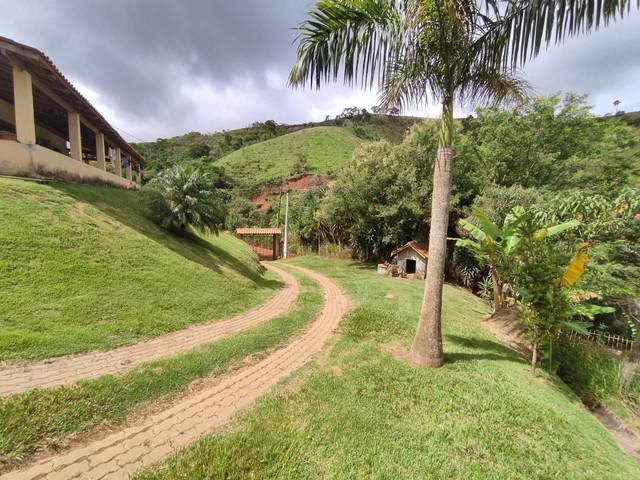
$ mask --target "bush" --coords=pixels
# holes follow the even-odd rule
[[[196,143],[189,147],[187,152],[189,157],[193,159],[209,156],[211,150],[209,145],[202,143]]]
[[[554,356],[559,363],[558,375],[565,381],[580,395],[584,397],[592,397],[597,400],[601,400],[619,393],[622,385],[620,376],[623,363],[623,359],[600,345],[585,341],[572,340],[563,335],[556,342]],[[640,379],[636,378],[634,391],[640,400]]]

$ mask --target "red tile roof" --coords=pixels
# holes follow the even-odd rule
[[[283,231],[279,228],[264,228],[251,227],[247,228],[236,228],[236,235],[281,235]]]

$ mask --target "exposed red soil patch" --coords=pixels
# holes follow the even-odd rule
[[[274,186],[266,186],[261,188],[259,196],[254,201],[259,211],[267,210],[274,200],[273,196],[282,192],[291,191],[302,191],[321,187],[328,184],[329,180],[326,176],[314,174],[303,174],[303,175],[289,179],[284,185]]]

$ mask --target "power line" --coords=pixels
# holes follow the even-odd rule
[[[127,135],[141,142],[145,142],[146,141],[136,136],[113,124],[112,125],[119,133]]]

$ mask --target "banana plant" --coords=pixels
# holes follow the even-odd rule
[[[577,301],[573,300],[571,303],[571,313],[572,317],[581,317],[589,321],[572,321],[564,322],[564,327],[585,335],[589,333],[588,328],[592,327],[596,315],[616,312],[614,307],[592,304],[585,301]],[[588,260],[587,252],[591,245],[591,242],[585,242],[580,247],[578,251],[566,268],[560,281],[560,285],[565,288],[571,288],[583,274]],[[569,299],[571,300],[572,295],[569,293]]]
[[[469,250],[482,262],[488,266],[493,285],[493,307],[494,311],[504,308],[507,304],[506,296],[504,291],[507,282],[502,274],[503,267],[510,261],[511,256],[521,241],[521,234],[518,227],[524,222],[528,214],[523,207],[515,207],[506,217],[501,228],[493,222],[479,209],[473,208],[472,213],[479,226],[466,219],[460,219],[459,225],[469,238],[457,239],[456,245]],[[577,227],[581,223],[577,220],[566,222],[548,227],[541,228],[535,231],[532,236],[534,240],[540,241]]]

